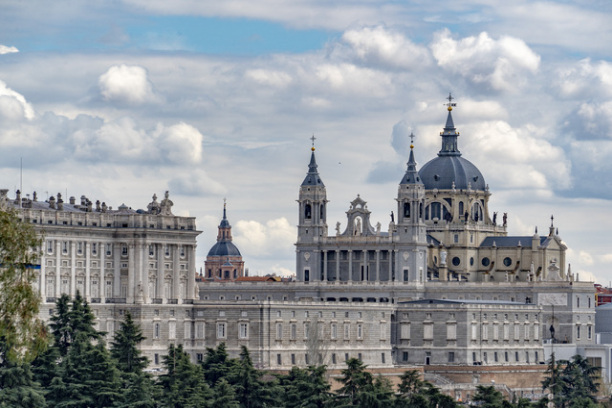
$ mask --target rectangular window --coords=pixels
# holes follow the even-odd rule
[[[184,338],[187,339],[191,339],[192,337],[192,331],[191,322],[184,322]]]
[[[217,339],[225,339],[226,337],[226,323],[217,323]]]
[[[447,324],[447,340],[456,340],[457,337],[456,332],[456,324]]]
[[[503,339],[507,341],[509,340],[509,326],[508,324],[504,324],[503,329]]]
[[[481,329],[482,331],[482,340],[488,340],[488,326],[487,324],[483,324]]]
[[[473,340],[477,340],[478,338],[478,328],[477,324],[472,324],[471,327],[471,339]]]
[[[346,323],[344,325],[344,339],[346,340],[350,340],[350,324]]]
[[[497,362],[498,362],[498,353],[496,352],[494,352],[494,361]]]
[[[524,337],[525,341],[528,341],[530,338],[530,334],[529,332],[530,328],[529,324],[526,323],[524,326]]]
[[[361,324],[358,324],[357,327],[357,339],[363,339],[363,328]]]
[[[346,362],[349,358],[349,353],[345,353],[345,360]]]
[[[294,323],[293,322],[290,326],[290,339],[292,340],[296,340],[297,334],[297,325]]]
[[[587,326],[587,337],[589,340],[592,339],[592,326],[588,325],[590,326]]]
[[[381,340],[385,340],[387,337],[387,327],[386,323],[381,323],[380,326],[380,338]]]
[[[515,361],[517,362],[521,361],[519,359],[519,354],[517,350],[515,353]]]
[[[362,358],[362,353],[358,353],[358,358],[361,362]]]
[[[310,364],[309,363],[309,355],[307,354],[305,354],[304,359],[306,365]]]
[[[385,359],[386,361],[385,354],[386,353],[381,353],[381,363],[384,364],[385,364]]]
[[[400,339],[405,340],[409,340],[410,338],[410,323],[402,323],[400,327]]]
[[[199,339],[204,339],[205,337],[205,323],[203,322],[197,322],[196,325],[196,338]]]
[[[242,339],[248,339],[248,323],[240,323],[239,326],[239,338]]]
[[[433,340],[433,324],[424,324],[423,327],[423,339],[426,340]]]
[[[448,352],[448,362],[450,363],[454,363],[455,361],[455,353],[453,352]]]
[[[493,327],[493,339],[494,341],[498,341],[499,339],[499,326],[496,324],[494,324]]]
[[[168,323],[168,332],[169,334],[168,338],[171,339],[175,339],[176,337],[176,322],[172,321]]]
[[[160,337],[160,323],[155,323],[154,326],[154,336],[153,334],[154,339],[159,339]]]
[[[202,362],[204,358],[204,357],[203,353],[197,353],[196,356],[197,362]]]
[[[304,332],[304,339],[308,339],[309,337],[309,323],[307,322],[305,322],[303,326]]]
[[[334,353],[332,353],[332,364],[336,364],[337,362],[336,354]]]
[[[408,360],[409,355],[407,351],[403,351],[405,352],[402,352],[402,361],[407,362]]]
[[[509,358],[507,350],[505,353],[504,351],[504,358],[505,362],[509,362]]]
[[[159,365],[159,355],[160,354],[156,353],[154,355],[154,363],[155,365]]]
[[[291,363],[293,367],[296,363],[295,358],[295,354],[291,354]]]
[[[281,354],[277,354],[277,365],[282,365],[282,359]]]
[[[337,325],[336,323],[332,323],[331,326],[331,339],[335,340],[336,338],[337,340]]]
[[[582,326],[578,325],[576,327],[576,338],[579,339],[580,339],[581,335],[581,327]]]
[[[515,324],[514,327],[514,339],[515,341],[519,341],[520,339],[520,326],[517,324]]]
[[[282,323],[277,323],[276,326],[276,340],[282,340],[282,336],[283,332]]]

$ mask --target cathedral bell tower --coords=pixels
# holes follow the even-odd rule
[[[398,244],[398,249],[402,255],[401,261],[408,281],[423,283],[425,278],[426,268],[426,256],[427,236],[426,225],[424,221],[425,187],[419,175],[414,156],[414,134],[411,135],[410,153],[406,171],[398,187],[397,204],[397,223],[395,227],[395,233],[399,237]]]
[[[411,134],[410,154],[406,172],[403,177],[399,185],[397,199],[398,205],[397,212],[398,216],[397,229],[397,233],[403,240],[407,239],[413,242],[426,243],[426,226],[424,222],[423,215],[425,200],[425,187],[419,176],[417,169],[413,151],[414,147],[413,143],[414,135]]]
[[[298,224],[298,240],[296,244],[297,260],[297,281],[310,281],[316,279],[312,275],[313,271],[320,269],[318,266],[321,261],[321,256],[320,251],[316,251],[320,237],[327,236],[326,209],[327,199],[325,186],[320,177],[317,168],[314,143],[315,138],[313,135],[312,139],[311,158],[308,168],[308,172],[300,188],[298,201],[299,205]]]

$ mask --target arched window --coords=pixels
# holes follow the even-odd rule
[[[483,213],[482,208],[478,202],[477,202],[472,205],[472,211],[471,215],[472,219],[476,222],[482,221],[483,219]]]
[[[439,202],[433,202],[428,206],[426,207],[425,214],[425,220],[433,220],[435,219],[440,220],[444,220],[449,219],[450,213],[445,205]]]
[[[311,206],[310,204],[306,204],[305,207],[305,219],[311,219],[312,215],[311,216],[312,211]]]
[[[464,204],[462,201],[460,202],[459,203],[458,211],[461,216],[464,212]]]
[[[406,218],[410,218],[410,203],[406,202],[404,204],[404,217]]]
[[[320,220],[325,220],[325,208],[324,204],[321,204],[320,207]]]

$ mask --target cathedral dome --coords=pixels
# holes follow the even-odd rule
[[[452,97],[449,96],[448,113],[446,125],[440,135],[442,138],[442,147],[438,154],[438,157],[433,159],[424,165],[418,173],[427,190],[437,189],[442,190],[459,189],[486,190],[486,184],[483,176],[476,166],[469,161],[461,157],[457,141],[459,134],[454,125],[451,113],[453,104],[449,102]]]
[[[468,189],[468,185],[472,190],[486,190],[486,184],[484,178],[478,168],[469,161],[459,156],[440,156],[433,159],[424,165],[419,172],[420,177],[424,184],[427,190],[436,189],[442,190],[445,189],[452,189],[454,184],[454,188],[459,189]]]
[[[237,247],[233,243],[229,241],[219,241],[213,245],[209,252],[207,256],[241,256],[241,254]]]

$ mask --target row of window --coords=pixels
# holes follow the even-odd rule
[[[351,340],[351,324],[349,323],[340,324],[336,323],[330,323],[328,332],[330,340],[335,340],[339,339],[339,325],[343,330],[343,340]],[[308,340],[311,336],[311,324],[305,321],[302,325],[301,337],[305,340]],[[298,340],[298,323],[289,323],[289,340]],[[283,340],[285,338],[284,325],[283,323],[276,323],[276,334],[275,339],[279,341]],[[356,324],[354,335],[357,340],[362,340],[364,335],[364,329],[363,324]],[[380,339],[384,341],[387,337],[387,323],[380,323],[379,328]],[[318,324],[318,331],[315,336],[318,338],[325,338],[326,332],[324,324]]]
[[[93,242],[91,245],[91,255],[98,255],[99,251],[105,251],[105,256],[112,256],[113,252],[113,244],[109,243],[104,244],[102,243]],[[60,241],[60,252],[65,255],[70,253],[71,249],[71,241]],[[77,255],[82,255],[86,246],[86,242],[78,241],[75,244],[75,251]],[[55,250],[56,242],[57,241],[49,240],[47,242],[47,254],[53,254]],[[151,257],[155,256],[157,245],[152,244],[148,246],[148,252]],[[168,258],[171,254],[171,245],[163,245],[163,254]],[[122,256],[128,256],[128,246],[125,244],[121,244],[120,250]],[[186,255],[186,246],[180,245],[179,248],[179,254],[183,259]]]

